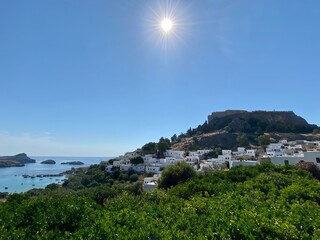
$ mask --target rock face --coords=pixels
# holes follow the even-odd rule
[[[0,168],[7,167],[21,167],[25,165],[17,161],[4,160],[0,160]]]
[[[0,167],[11,167],[24,166],[24,164],[29,163],[33,163],[37,162],[35,160],[28,157],[25,153],[21,153],[13,156],[4,156],[0,157]]]
[[[184,134],[180,135],[178,141],[172,141],[171,149],[175,150],[194,151],[194,149],[212,149],[218,147],[228,149],[236,150],[236,147],[241,147],[236,138],[240,135],[246,135],[250,145],[256,146],[259,144],[257,140],[258,136],[265,134],[268,134],[273,140],[277,141],[281,139],[294,140],[298,139],[311,141],[320,140],[320,134],[316,133],[320,131],[320,127],[314,124],[310,124],[303,118],[290,111],[253,111],[251,112],[243,110],[229,110],[221,112],[214,112],[208,116],[208,120],[204,123],[195,128],[191,128]]]
[[[60,164],[76,165],[83,165],[84,163],[80,161],[73,161],[69,162],[64,162]]]
[[[56,164],[56,162],[54,160],[50,159],[47,160],[43,161],[42,160],[41,164]]]
[[[214,112],[208,116],[208,126],[213,130],[217,130],[226,129],[233,132],[253,132],[257,131],[266,132],[282,132],[307,133],[311,133],[316,126],[308,124],[306,120],[291,111],[256,111],[250,112],[242,110],[228,110],[223,112]]]

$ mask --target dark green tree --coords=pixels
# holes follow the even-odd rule
[[[171,138],[171,142],[175,142],[177,139],[178,138],[176,134],[174,134]]]
[[[249,141],[246,135],[247,134],[240,134],[239,136],[238,134],[236,141],[237,139],[238,146],[243,147],[248,147],[249,145]]]
[[[165,138],[162,137],[159,141],[157,145],[158,155],[158,157],[162,157],[164,156],[164,152],[170,148],[171,144],[169,139]]]
[[[155,154],[157,151],[157,144],[154,142],[150,142],[146,144],[142,147],[142,152],[145,154]]]
[[[139,157],[132,158],[130,159],[130,163],[135,165],[144,163],[144,162],[143,158],[139,156]]]
[[[158,184],[159,188],[162,188],[167,189],[180,183],[184,182],[190,178],[196,176],[196,171],[190,165],[185,162],[182,161],[175,164],[171,165],[163,170],[160,178]]]
[[[263,148],[264,148],[268,145],[269,145],[271,141],[270,142],[270,137],[267,135],[260,135],[258,138],[258,144]]]

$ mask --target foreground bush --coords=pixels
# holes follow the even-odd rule
[[[47,192],[45,196],[25,194],[16,194],[0,205],[0,239],[320,239],[320,183],[308,173],[291,167],[278,167],[270,165],[252,167],[239,167],[226,172],[210,172],[192,177],[184,183],[176,185],[167,191],[159,190],[141,193],[131,189],[122,189],[122,192],[115,191],[111,192],[110,187],[103,190],[103,186],[69,193],[65,196],[58,191]]]

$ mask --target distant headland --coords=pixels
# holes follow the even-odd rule
[[[25,154],[26,153],[22,153],[12,156],[4,156],[0,157],[0,167],[21,167],[28,163],[35,163],[36,161],[37,160],[32,159]]]

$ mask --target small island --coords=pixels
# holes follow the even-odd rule
[[[74,165],[83,165],[84,163],[80,161],[72,161],[70,162],[63,162],[60,164]]]
[[[41,164],[56,164],[56,162],[54,160],[50,159],[47,160],[43,161],[42,160]]]

